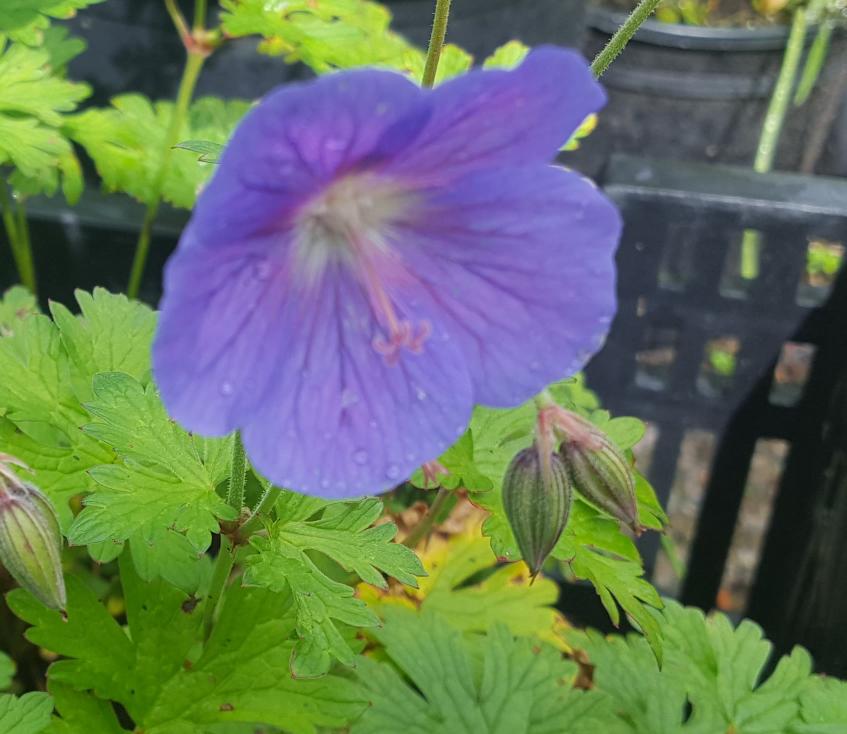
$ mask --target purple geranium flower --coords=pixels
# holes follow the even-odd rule
[[[386,490],[454,443],[468,425],[473,405],[514,406],[528,399],[552,381],[577,372],[601,343],[615,309],[613,256],[621,225],[615,208],[586,179],[549,163],[584,118],[602,106],[605,96],[583,60],[574,52],[542,47],[514,71],[474,71],[432,90],[422,89],[395,72],[368,69],[341,72],[274,91],[247,115],[236,131],[167,268],[161,319],[154,347],[155,375],[169,413],[189,430],[219,436],[240,428],[251,462],[276,484],[323,497],[351,497]]]

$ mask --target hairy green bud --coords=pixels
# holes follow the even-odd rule
[[[570,481],[561,458],[555,452],[544,455],[534,446],[518,453],[512,460],[505,474],[502,490],[503,506],[521,553],[533,576],[537,574],[557,543],[567,523],[572,501],[572,493]]]
[[[20,463],[10,457],[0,455],[0,561],[16,581],[47,606],[56,609],[64,609],[66,605],[66,594],[61,562],[62,537],[56,511],[47,497],[36,487],[20,480],[9,467],[10,463]]]
[[[639,535],[643,529],[639,522],[634,476],[626,457],[606,435],[597,429],[593,429],[588,437],[563,441],[560,452],[574,489],[588,502],[626,525]]]

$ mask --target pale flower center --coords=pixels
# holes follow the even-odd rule
[[[299,274],[309,283],[315,283],[330,264],[341,263],[351,268],[364,288],[376,318],[386,334],[373,338],[372,346],[391,364],[396,363],[403,348],[419,354],[431,332],[431,324],[424,320],[416,324],[401,318],[385,287],[385,276],[401,267],[396,253],[392,252],[388,239],[393,227],[414,204],[415,196],[407,190],[369,174],[352,174],[331,185],[304,207],[297,220],[296,260]]]

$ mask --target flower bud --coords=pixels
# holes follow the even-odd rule
[[[567,523],[572,501],[571,484],[561,458],[555,452],[543,456],[535,445],[519,452],[512,460],[505,474],[502,490],[502,498],[505,512],[511,526],[523,559],[529,567],[533,577],[537,574],[558,541]]]
[[[61,562],[62,537],[56,511],[47,497],[33,485],[21,481],[9,467],[8,463],[21,463],[0,455],[0,561],[16,581],[47,606],[56,609],[64,609],[66,605],[66,594]]]
[[[561,444],[560,453],[574,489],[588,502],[626,525],[639,535],[643,529],[639,522],[634,476],[627,459],[612,441],[601,431],[593,429],[589,440],[566,440]]]

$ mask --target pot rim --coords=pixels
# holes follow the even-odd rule
[[[665,23],[648,18],[636,33],[632,41],[653,45],[688,50],[713,51],[749,51],[780,50],[785,47],[789,30],[787,26],[764,26],[751,28],[731,27],[712,27]],[[627,18],[627,14],[590,3],[585,16],[587,26],[599,31],[612,34],[620,27]],[[811,24],[807,31],[807,38],[817,32],[817,24]]]

